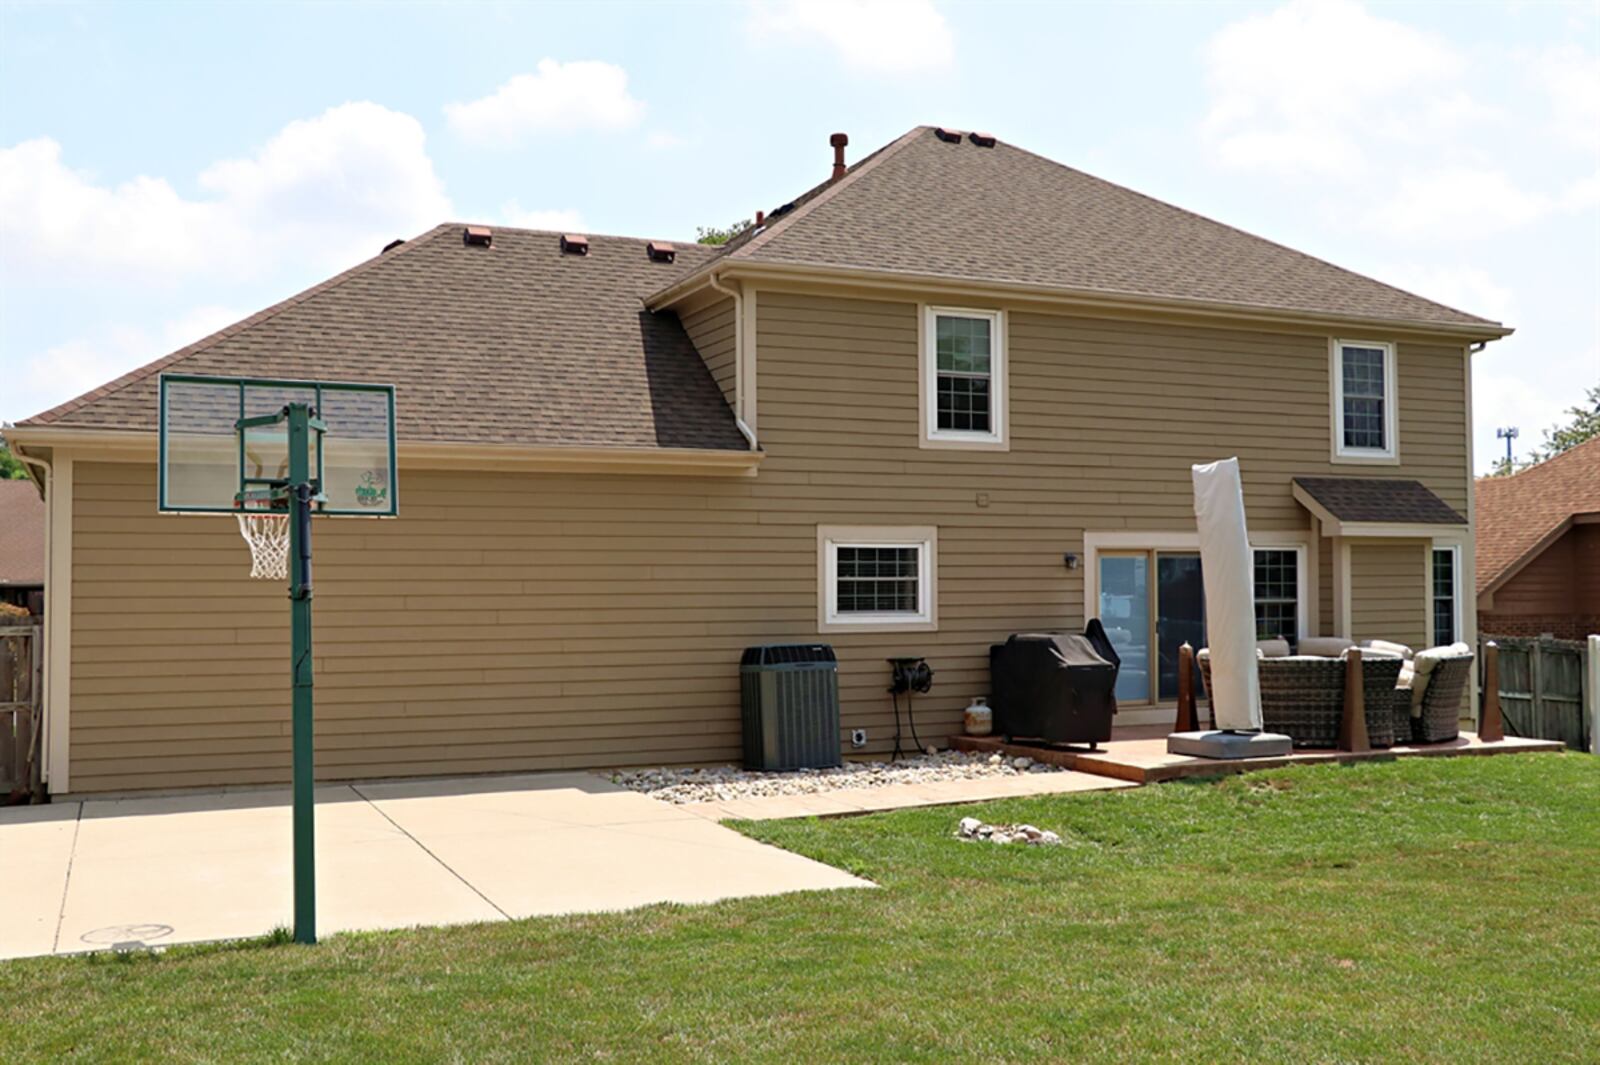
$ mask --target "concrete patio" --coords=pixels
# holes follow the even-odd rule
[[[515,919],[539,915],[624,909],[655,903],[705,903],[723,898],[872,885],[833,868],[747,838],[695,812],[616,787],[590,772],[323,786],[317,792],[319,933]],[[0,958],[259,936],[292,921],[290,811],[287,789],[66,802],[0,810],[0,867],[6,871],[5,905],[0,906]]]

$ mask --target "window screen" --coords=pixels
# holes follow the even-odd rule
[[[937,382],[936,405],[937,429],[989,433],[992,428],[992,321],[987,318],[941,315],[936,316],[936,362]]]
[[[1434,628],[1434,641],[1436,645],[1447,645],[1457,641],[1455,618],[1456,613],[1455,590],[1455,551],[1447,549],[1435,549],[1432,553],[1432,593]]]
[[[919,613],[919,572],[921,549],[915,546],[841,546],[836,547],[836,609],[839,614],[864,613]]]
[[[1298,638],[1298,553],[1293,550],[1258,549],[1254,553],[1254,586],[1257,639]]]
[[[1346,346],[1341,349],[1343,409],[1343,443],[1346,448],[1372,450],[1386,450],[1386,353],[1384,349]]]

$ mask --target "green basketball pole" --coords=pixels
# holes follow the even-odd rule
[[[291,403],[286,407],[288,435],[290,526],[290,590],[291,610],[294,911],[294,940],[305,945],[316,943],[316,907],[314,817],[314,783],[311,528],[310,410],[305,403]]]

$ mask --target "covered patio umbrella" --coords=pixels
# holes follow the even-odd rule
[[[1205,608],[1211,667],[1211,695],[1216,726],[1227,731],[1260,731],[1262,723],[1257,665],[1253,582],[1254,564],[1247,532],[1238,460],[1230,458],[1191,467],[1205,595]]]

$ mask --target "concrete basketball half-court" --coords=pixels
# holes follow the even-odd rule
[[[654,903],[704,903],[725,898],[872,885],[839,870],[749,839],[694,812],[616,786],[589,772],[320,786],[316,790],[318,926],[321,933],[515,919],[541,915],[626,909]],[[80,801],[0,810],[0,868],[6,869],[6,906],[0,906],[0,958],[252,937],[291,925],[294,913],[290,793],[285,789]]]

